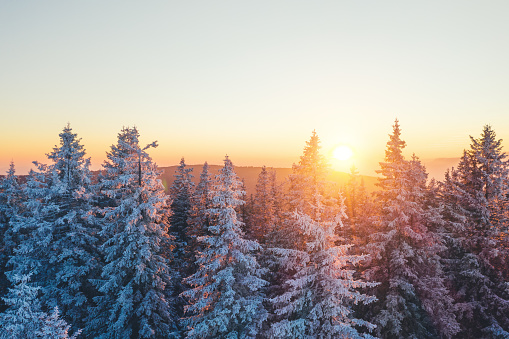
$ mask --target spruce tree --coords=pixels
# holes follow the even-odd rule
[[[168,240],[168,225],[166,211],[169,203],[161,181],[157,178],[160,172],[146,151],[149,148],[158,146],[155,142],[143,148],[139,146],[139,134],[136,128],[123,128],[118,137],[118,143],[112,146],[104,166],[104,172],[100,184],[102,194],[112,200],[112,205],[103,209],[102,236],[106,239],[101,248],[104,254],[105,263],[102,269],[101,278],[93,281],[101,294],[94,299],[97,305],[90,312],[87,333],[99,338],[150,338],[169,337],[175,334],[175,320],[164,294],[166,288],[170,282],[169,261],[163,256],[162,248]]]
[[[279,249],[275,252],[283,258],[283,267],[292,268],[296,272],[285,282],[286,292],[271,299],[277,319],[272,325],[268,335],[273,338],[355,338],[370,337],[359,332],[357,327],[364,327],[371,331],[375,326],[364,320],[356,318],[352,311],[352,306],[361,303],[368,304],[376,299],[361,293],[357,289],[377,285],[372,283],[367,283],[354,278],[355,271],[350,268],[366,258],[362,256],[347,254],[351,245],[336,245],[339,240],[335,227],[342,227],[341,220],[346,217],[343,205],[337,216],[331,219],[322,217],[331,213],[322,214],[325,210],[325,206],[321,204],[321,197],[317,192],[314,200],[317,204],[314,209],[313,217],[298,211],[294,211],[294,219],[306,240],[306,250]]]
[[[258,243],[250,240],[246,240],[242,229],[243,223],[239,220],[236,209],[244,203],[240,198],[243,193],[240,188],[242,184],[234,171],[232,162],[226,157],[224,166],[217,175],[212,195],[212,205],[206,214],[215,216],[208,228],[209,234],[198,238],[203,244],[204,248],[196,262],[198,266],[197,272],[184,280],[193,287],[182,294],[191,302],[186,308],[186,313],[190,316],[186,320],[188,327],[187,338],[254,338],[258,333],[262,323],[266,317],[266,312],[263,308],[262,303],[263,297],[261,292],[266,282],[260,278],[261,270],[252,252],[260,250]]]
[[[310,140],[306,142],[305,148],[298,164],[293,164],[293,172],[289,178],[290,187],[289,190],[289,202],[291,211],[298,210],[311,216],[315,213],[317,203],[315,200],[317,196],[316,191],[325,199],[321,203],[327,206],[335,203],[337,201],[329,196],[331,195],[326,194],[327,186],[326,177],[329,171],[329,165],[325,158],[321,153],[320,140],[315,130],[313,131]]]
[[[347,218],[344,222],[343,230],[339,230],[341,236],[349,242],[353,243],[355,245],[352,249],[357,252],[360,252],[360,249],[367,244],[368,238],[372,231],[370,226],[372,225],[376,209],[372,198],[368,193],[363,180],[355,166],[352,166],[348,182],[345,188],[345,202]]]
[[[450,337],[459,331],[459,326],[454,317],[452,299],[446,285],[440,261],[439,254],[443,249],[439,235],[433,232],[434,223],[440,222],[439,210],[426,204],[426,183],[427,175],[423,166],[415,155],[409,162],[404,158],[402,151],[406,144],[402,139],[397,119],[385,151],[385,161],[380,163],[381,169],[377,172],[381,175],[378,185],[381,189],[376,192],[379,209],[379,215],[375,226],[377,231],[371,237],[371,243],[365,246],[372,256],[365,275],[370,279],[381,283],[374,291],[379,300],[368,311],[368,316],[377,326],[376,334],[384,338],[405,337],[415,337],[419,338]]]
[[[320,139],[314,130],[313,130],[310,140],[306,142],[302,155],[298,164],[292,165],[292,174],[288,177],[287,190],[279,209],[282,210],[280,225],[276,227],[276,231],[273,242],[274,247],[292,249],[305,250],[305,241],[300,230],[293,217],[293,212],[298,211],[313,218],[316,211],[317,201],[314,200],[319,196],[321,197],[321,203],[325,208],[325,218],[334,218],[337,214],[339,210],[337,203],[337,199],[332,196],[330,187],[331,183],[326,181],[326,177],[329,171],[329,165],[325,158],[321,153]]]
[[[85,157],[85,151],[80,140],[68,124],[59,135],[61,144],[55,147],[47,156],[52,162],[49,166],[35,162],[38,171],[31,171],[23,193],[28,197],[24,207],[25,213],[13,221],[13,231],[19,234],[19,243],[10,262],[13,267],[13,273],[24,275],[30,272],[34,272],[34,281],[42,288],[42,304],[50,309],[59,306],[62,310],[64,316],[72,320],[74,326],[82,326],[86,311],[94,292],[89,280],[98,266],[98,254],[96,250],[95,228],[88,221],[91,208],[91,186],[90,159]]]
[[[16,233],[12,229],[11,225],[21,212],[23,200],[22,188],[18,181],[18,178],[15,172],[15,167],[12,161],[6,175],[0,180],[0,273],[0,313],[4,308],[2,297],[7,293],[7,289],[10,285],[6,275],[2,273],[8,272],[8,267],[7,262],[12,255],[17,243]]]
[[[188,222],[191,211],[191,198],[194,188],[194,184],[192,181],[192,168],[187,168],[183,157],[175,172],[173,185],[169,188],[171,202],[170,233],[173,236],[175,248],[172,257],[172,268],[175,273],[175,277],[172,284],[171,301],[173,303],[179,318],[184,317],[184,309],[185,301],[179,296],[184,290],[182,279],[194,273],[194,257],[190,251],[190,240],[188,236],[189,227]]]
[[[371,324],[355,317],[352,313],[352,306],[360,302],[370,303],[373,299],[355,290],[355,288],[371,286],[353,277],[352,265],[356,264],[365,257],[346,254],[351,245],[338,246],[339,239],[335,229],[342,226],[342,220],[345,216],[343,200],[332,197],[325,180],[328,169],[328,164],[320,152],[320,141],[315,131],[307,143],[298,165],[294,165],[288,192],[290,212],[287,212],[281,236],[288,238],[270,250],[279,258],[279,263],[274,265],[278,273],[273,279],[275,285],[271,289],[271,304],[274,315],[269,335],[276,338],[315,337],[323,338],[346,337],[362,337],[356,327],[364,325],[369,329],[374,328]]]
[[[249,232],[251,238],[255,239],[261,244],[265,244],[266,236],[272,233],[275,224],[276,202],[277,197],[274,193],[274,186],[276,185],[275,178],[275,171],[268,171],[264,165],[257,179],[256,190],[253,200],[253,211],[251,225]]]
[[[209,170],[208,162],[205,162],[202,169],[199,182],[191,197],[191,209],[188,222],[187,236],[189,240],[189,250],[193,257],[193,270],[196,270],[195,262],[204,248],[203,243],[198,240],[200,236],[210,235],[208,228],[214,218],[209,212],[212,205],[212,198],[213,180]]]
[[[503,273],[507,258],[507,245],[505,235],[506,194],[507,190],[507,163],[503,160],[506,156],[501,150],[501,140],[496,140],[495,134],[490,126],[485,126],[480,140],[472,138],[471,148],[464,152],[457,169],[447,171],[445,179],[441,186],[440,194],[447,235],[447,271],[451,280],[457,305],[457,313],[461,328],[459,335],[463,338],[509,338],[509,293]]]

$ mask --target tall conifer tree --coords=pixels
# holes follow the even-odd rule
[[[267,284],[260,277],[260,268],[252,252],[260,250],[258,243],[250,240],[246,240],[242,229],[243,223],[239,220],[236,209],[245,202],[240,199],[243,194],[241,188],[241,182],[235,173],[232,162],[226,157],[224,166],[216,177],[216,181],[212,195],[212,205],[209,209],[208,215],[213,215],[214,219],[208,229],[209,235],[202,236],[198,239],[203,243],[204,249],[197,260],[198,270],[184,281],[193,287],[182,294],[191,302],[186,308],[186,313],[190,316],[187,320],[188,327],[187,338],[253,338],[257,335],[266,316],[266,312],[263,308],[262,303],[263,297],[260,290]]]
[[[371,242],[366,248],[372,255],[366,275],[369,279],[375,280],[381,283],[375,290],[379,300],[369,311],[370,317],[377,325],[377,334],[383,338],[406,337],[431,338],[439,336],[450,337],[459,331],[459,326],[454,317],[452,300],[446,287],[438,253],[443,250],[440,237],[431,230],[434,222],[440,222],[440,216],[437,209],[425,205],[427,175],[423,166],[415,156],[409,161],[404,158],[402,151],[406,144],[402,139],[397,119],[385,151],[385,161],[380,163],[381,168],[378,172],[381,176],[378,183],[380,190],[376,193],[379,206],[379,216],[376,226],[377,232],[372,235]]]
[[[184,307],[185,301],[179,296],[184,290],[182,279],[194,273],[194,256],[191,252],[190,244],[190,240],[188,235],[189,227],[188,221],[191,213],[191,199],[194,189],[194,184],[192,181],[192,168],[187,168],[184,158],[181,159],[180,163],[175,172],[173,185],[170,187],[171,209],[172,213],[170,219],[170,233],[173,237],[174,245],[175,245],[172,257],[172,268],[175,273],[175,278],[172,284],[172,294],[171,299],[177,312],[179,318],[184,317]]]
[[[199,182],[191,197],[191,209],[188,222],[187,236],[190,242],[189,249],[193,257],[193,261],[192,266],[194,271],[196,269],[195,262],[204,248],[203,243],[199,241],[199,237],[207,235],[210,235],[208,228],[214,218],[209,212],[212,205],[212,200],[213,180],[209,170],[208,162],[205,162],[202,169]]]
[[[15,172],[15,167],[12,161],[6,175],[0,180],[0,273],[0,312],[3,310],[4,306],[2,297],[7,293],[7,289],[10,285],[9,281],[4,273],[8,271],[7,262],[12,255],[18,241],[16,234],[13,230],[11,225],[21,212],[23,200],[22,188],[18,181],[18,178]]]
[[[275,178],[275,171],[268,171],[264,165],[257,179],[256,190],[253,200],[253,213],[249,232],[252,238],[257,240],[260,243],[264,245],[267,235],[271,234],[274,228],[276,220],[275,219],[276,199],[279,197],[274,194],[274,186],[276,185]]]
[[[118,142],[107,155],[108,160],[104,164],[104,173],[100,182],[101,192],[116,203],[104,209],[103,228],[101,232],[105,239],[102,249],[105,256],[105,264],[102,270],[101,279],[94,281],[100,293],[95,299],[97,306],[91,309],[88,333],[99,338],[150,338],[169,337],[175,334],[175,317],[165,297],[164,291],[170,282],[170,272],[168,260],[162,255],[162,247],[168,239],[168,225],[166,211],[168,200],[161,182],[157,177],[160,172],[146,151],[149,148],[158,146],[155,142],[143,148],[139,146],[139,134],[136,128],[125,128],[118,134]]]
[[[352,304],[372,302],[373,298],[360,293],[355,289],[372,285],[353,278],[351,266],[359,262],[364,257],[346,254],[351,245],[337,246],[339,239],[335,229],[342,226],[342,220],[345,216],[343,203],[337,205],[337,199],[332,198],[327,191],[325,179],[327,172],[328,164],[320,153],[319,139],[314,131],[298,165],[294,165],[294,172],[290,179],[290,204],[292,211],[286,223],[291,229],[290,235],[298,239],[287,242],[289,248],[275,248],[271,250],[281,259],[279,266],[285,272],[279,276],[281,287],[273,290],[274,295],[271,299],[275,315],[269,334],[273,338],[293,338],[310,337],[325,338],[348,337],[362,337],[355,326],[365,326],[369,329],[374,328],[371,324],[355,317],[352,313]]]
[[[53,162],[49,165],[37,163],[37,171],[31,171],[24,192],[27,198],[24,208],[26,212],[13,222],[13,231],[19,233],[20,243],[10,261],[13,266],[13,273],[23,275],[33,271],[35,282],[41,287],[43,304],[49,308],[60,307],[64,316],[72,320],[74,326],[82,326],[86,311],[94,292],[88,280],[98,265],[98,257],[96,247],[95,229],[90,225],[88,218],[91,207],[90,199],[92,194],[90,188],[91,178],[89,158],[85,158],[85,151],[81,141],[68,124],[60,134],[60,145],[56,146],[46,157]]]
[[[447,172],[440,191],[444,217],[446,223],[448,255],[447,266],[457,302],[457,312],[461,327],[460,337],[465,338],[509,338],[509,291],[503,273],[507,266],[508,257],[506,231],[507,205],[507,167],[506,156],[501,147],[501,140],[497,140],[494,132],[490,126],[485,126],[480,139],[472,139],[471,149],[464,152],[457,168]]]

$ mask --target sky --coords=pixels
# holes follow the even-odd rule
[[[94,169],[99,169],[122,126],[137,126],[144,144],[157,140],[160,146],[150,153],[159,166],[176,165],[183,155],[189,164],[209,163],[220,164],[227,153],[236,165],[287,167],[298,161],[306,142],[314,129],[321,139],[324,153],[329,155],[337,145],[346,144],[354,150],[354,157],[348,161],[332,161],[333,168],[346,171],[353,162],[363,174],[373,175],[384,155],[385,146],[395,118],[399,119],[408,156],[414,153],[422,159],[458,157],[470,144],[469,134],[478,138],[485,124],[491,124],[499,138],[509,141],[509,19],[509,2],[505,1],[287,1],[18,1],[0,0],[0,172],[5,173],[12,159],[20,173],[26,173],[32,166],[31,161],[48,162],[46,156],[59,141],[58,134],[68,122],[81,138]]]

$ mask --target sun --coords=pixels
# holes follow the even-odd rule
[[[353,155],[353,151],[352,150],[349,146],[345,145],[341,145],[337,147],[336,147],[333,152],[333,156],[335,159],[343,161],[346,160],[350,159]]]

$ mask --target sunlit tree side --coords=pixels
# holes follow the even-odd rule
[[[452,299],[446,286],[439,255],[443,248],[440,236],[433,232],[434,224],[441,221],[438,209],[427,205],[426,171],[418,158],[414,156],[409,161],[404,158],[402,151],[406,144],[400,137],[401,133],[397,119],[385,151],[385,161],[380,163],[381,169],[377,172],[381,175],[378,185],[381,189],[376,192],[379,214],[375,227],[376,231],[371,237],[371,241],[365,248],[372,254],[365,276],[381,283],[375,289],[375,293],[379,300],[368,310],[369,318],[377,325],[376,334],[384,338],[405,337],[432,338],[439,335],[447,338],[452,336],[460,330],[454,315]]]
[[[480,139],[471,138],[472,142],[470,149],[464,152],[457,168],[447,172],[445,179],[441,186],[440,195],[447,232],[447,269],[455,294],[458,319],[461,325],[459,336],[466,338],[478,338],[482,337],[499,338],[509,337],[509,291],[507,287],[507,264],[508,257],[506,229],[507,215],[507,167],[506,156],[501,147],[501,140],[497,140],[494,132],[490,126],[485,126]]]
[[[323,338],[346,337],[360,337],[364,336],[358,330],[362,327],[366,330],[370,330],[374,327],[366,321],[356,318],[352,311],[352,306],[357,303],[368,303],[374,300],[356,289],[372,285],[352,277],[355,272],[352,267],[365,257],[347,254],[351,245],[338,245],[340,239],[336,231],[343,226],[342,221],[345,217],[343,199],[334,198],[327,189],[326,177],[328,170],[328,163],[320,152],[320,141],[315,131],[307,143],[298,165],[294,165],[293,172],[289,179],[288,206],[289,210],[279,236],[286,237],[270,250],[279,260],[276,266],[278,273],[274,280],[281,286],[272,286],[270,299],[273,313],[272,324],[268,334],[275,338],[319,337]]]
[[[377,299],[360,292],[356,289],[377,285],[372,283],[368,283],[354,278],[355,271],[351,268],[365,257],[347,254],[351,245],[345,245],[337,246],[339,239],[335,229],[342,226],[341,220],[346,217],[343,206],[334,219],[322,219],[321,212],[325,210],[317,193],[314,199],[317,205],[313,217],[298,211],[294,211],[294,218],[302,233],[306,238],[306,250],[278,249],[275,253],[283,258],[283,267],[287,266],[295,269],[295,273],[285,283],[287,290],[283,294],[271,299],[276,314],[279,320],[273,323],[269,332],[271,338],[354,338],[371,337],[367,334],[362,334],[357,330],[361,327],[371,331],[375,326],[364,320],[356,318],[352,311],[352,306],[361,303],[368,304]]]
[[[353,251],[359,254],[367,243],[372,232],[372,226],[376,211],[376,207],[372,197],[368,192],[366,188],[363,180],[355,166],[352,166],[348,181],[345,187],[345,202],[347,218],[344,222],[343,230],[339,229],[339,233],[346,241],[354,244]]]

